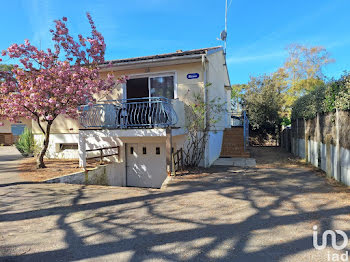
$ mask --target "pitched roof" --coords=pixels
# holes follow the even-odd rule
[[[181,58],[185,58],[189,56],[197,55],[206,54],[210,51],[217,51],[222,49],[222,47],[221,46],[217,46],[215,47],[211,47],[199,49],[190,50],[186,51],[179,50],[175,52],[155,55],[138,57],[121,59],[105,61],[103,64],[105,65],[110,64],[122,64],[132,62],[138,62],[157,59],[176,58],[176,57]]]

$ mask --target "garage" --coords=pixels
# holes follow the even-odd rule
[[[160,188],[163,182],[167,176],[166,167],[166,163],[165,144],[159,143],[128,143],[126,146],[126,185],[134,187],[143,187]]]

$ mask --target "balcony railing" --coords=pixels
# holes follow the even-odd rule
[[[91,106],[87,105],[80,107],[80,124],[86,128],[98,128],[117,129],[140,128],[168,127],[177,124],[177,116],[169,99],[162,97],[144,97],[146,98],[141,98],[117,100],[106,100]]]

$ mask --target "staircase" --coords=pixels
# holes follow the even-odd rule
[[[244,151],[244,136],[243,127],[232,127],[224,130],[223,140],[221,153],[220,157],[235,157],[248,158],[250,157],[250,153],[246,151]]]

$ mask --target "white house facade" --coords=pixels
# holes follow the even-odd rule
[[[220,155],[224,129],[230,127],[231,116],[230,107],[230,85],[224,52],[221,46],[187,51],[178,51],[173,53],[109,61],[101,67],[101,74],[105,77],[108,73],[112,73],[116,76],[125,75],[129,77],[128,81],[115,87],[109,94],[97,95],[97,103],[92,106],[84,106],[79,120],[68,119],[64,116],[60,116],[54,121],[47,157],[54,158],[79,158],[80,167],[86,166],[86,159],[95,154],[94,150],[103,148],[103,152],[111,161],[116,162],[118,175],[123,177],[123,185],[130,186],[159,188],[167,176],[172,170],[172,153],[182,148],[187,139],[185,106],[192,103],[194,94],[201,94],[205,103],[217,97],[226,103],[227,110],[223,110],[217,117],[218,121],[210,128],[202,165],[208,168]],[[35,123],[33,121],[33,132],[36,140],[40,141],[43,137]]]

